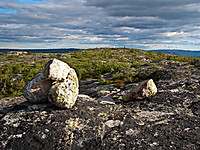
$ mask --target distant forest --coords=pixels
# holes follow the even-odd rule
[[[65,53],[79,50],[81,49],[71,48],[63,49],[65,48],[62,49],[0,49],[0,52],[16,51],[21,51],[31,53]]]

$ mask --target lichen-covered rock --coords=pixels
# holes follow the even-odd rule
[[[52,86],[50,90],[49,91],[48,99],[51,103],[56,105],[57,106],[61,108],[70,108],[75,104],[78,94],[78,87],[79,87],[78,83],[78,79],[76,74],[74,70],[75,69],[70,68],[68,72],[69,72],[68,75],[64,81],[65,82],[58,82]]]
[[[49,61],[45,66],[45,68],[44,73],[46,78],[49,79],[57,81],[64,81],[68,75],[70,68],[70,66],[68,64],[61,61],[57,59],[53,59]]]
[[[31,102],[36,103],[41,103],[49,101],[47,99],[47,97],[48,93],[50,88],[51,88],[52,82],[51,80],[46,80],[46,79],[43,72],[42,72],[40,73],[39,73],[30,81],[24,86],[23,90],[23,94],[26,99]]]
[[[157,92],[157,88],[155,84],[152,79],[148,79],[150,80],[146,80],[142,82],[137,86],[135,87],[128,93],[124,96],[123,95],[123,100],[127,101],[130,100],[137,99],[141,99],[148,98],[155,95]]]

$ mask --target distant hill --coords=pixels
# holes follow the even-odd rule
[[[65,48],[61,49],[0,49],[0,52],[16,51],[21,51],[33,53],[64,53],[80,50],[80,49],[73,48],[69,48],[63,49]]]
[[[21,51],[33,53],[65,53],[79,50],[81,49],[73,48],[63,48],[59,49],[60,48],[56,49],[0,49],[0,52],[16,51]],[[162,49],[158,49],[160,50],[147,50],[149,51],[160,52],[171,53],[179,55],[191,56],[196,57],[200,57],[200,50],[198,51],[182,50],[176,50],[172,49],[168,50]]]
[[[183,50],[165,50],[162,49],[158,50],[150,50],[148,51],[161,52],[159,51],[167,53],[171,53],[179,55],[191,56],[196,57],[200,57],[200,50],[198,51]]]

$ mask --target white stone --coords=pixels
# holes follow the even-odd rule
[[[122,125],[124,123],[122,121],[118,120],[109,120],[105,122],[105,126],[106,125],[110,128],[111,128]]]
[[[57,59],[52,59],[54,60],[50,60],[45,66],[45,68],[44,73],[47,79],[55,80],[57,81],[61,81],[65,80],[68,75],[68,74],[70,70],[70,66],[64,62],[61,61]]]
[[[138,130],[137,130],[130,129],[126,131],[126,135],[130,135],[128,136],[134,135],[135,136],[141,132]]]

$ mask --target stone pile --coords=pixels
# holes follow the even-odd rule
[[[146,80],[142,82],[137,86],[135,87],[129,92],[124,96],[123,95],[123,100],[127,101],[130,100],[136,99],[140,100],[138,99],[143,99],[148,98],[155,95],[157,92],[157,88],[155,84],[152,79],[148,79],[150,80]]]
[[[38,73],[32,80],[27,83],[23,89],[23,94],[26,99],[31,102],[36,103],[43,103],[48,101],[57,106],[61,108],[71,108],[75,103],[78,96],[79,86],[78,79],[75,70],[72,68],[67,64],[57,59],[51,59],[45,66],[44,72]]]

